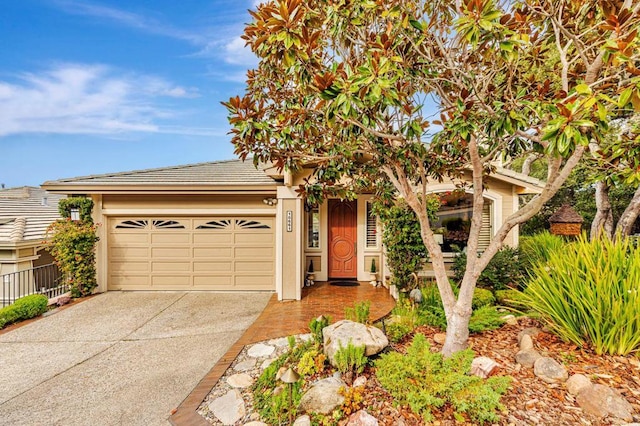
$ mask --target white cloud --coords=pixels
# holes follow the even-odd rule
[[[67,13],[72,14],[93,17],[148,33],[185,41],[196,47],[198,51],[191,56],[221,59],[227,64],[234,66],[246,68],[256,66],[258,62],[257,58],[245,44],[238,34],[242,32],[243,22],[251,18],[246,14],[229,16],[230,21],[207,28],[193,28],[186,30],[173,26],[156,18],[146,16],[128,11],[81,0],[52,0],[59,8]],[[264,0],[251,0],[252,10]]]
[[[119,74],[114,70],[103,65],[61,64],[43,72],[22,74],[12,82],[0,81],[0,137],[14,134],[35,133],[66,134],[116,134],[126,132],[141,132],[178,133],[180,129],[165,127],[161,124],[162,120],[176,116],[176,112],[159,105],[163,98],[185,98],[199,96],[193,90],[174,85],[155,76]],[[204,129],[191,129],[183,128],[181,133],[190,134],[202,133]]]
[[[201,44],[206,42],[205,38],[196,32],[188,31],[177,28],[153,18],[119,9],[94,3],[75,0],[54,0],[54,3],[67,13],[85,16],[89,16],[112,21],[125,26],[138,29],[145,32],[183,40],[196,44]]]
[[[245,45],[247,43],[239,36],[226,43],[224,47],[225,54],[224,58],[227,63],[237,65],[242,65],[252,67],[257,66],[258,60],[249,47]]]

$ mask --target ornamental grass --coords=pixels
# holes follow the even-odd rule
[[[583,234],[578,240],[552,252],[546,261],[534,266],[532,279],[525,292],[526,303],[532,309],[538,312],[551,329],[565,340],[580,346],[590,346],[598,354],[626,355],[640,352],[640,249],[634,247],[627,238],[614,241],[606,238],[589,241]]]

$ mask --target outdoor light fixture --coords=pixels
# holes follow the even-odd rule
[[[70,217],[72,221],[79,221],[80,219],[80,211],[78,207],[72,207],[70,210]]]
[[[289,405],[288,409],[289,415],[289,424],[293,424],[293,420],[292,415],[293,415],[292,408],[293,403],[292,398],[293,384],[297,382],[300,378],[300,375],[297,373],[290,367],[284,372],[280,378],[280,380],[288,385],[289,389]]]
[[[264,198],[263,201],[263,203],[269,206],[272,206],[277,204],[278,200],[275,198]]]

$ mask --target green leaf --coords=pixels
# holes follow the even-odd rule
[[[420,31],[422,31],[424,30],[423,26],[421,22],[416,20],[411,20],[409,21],[411,25],[411,26]]]
[[[628,87],[621,93],[618,102],[618,106],[622,108],[626,106],[629,102],[631,98],[633,92],[633,88],[632,87]]]
[[[586,84],[580,84],[575,87],[575,89],[576,93],[581,94],[588,94],[588,95],[592,94],[592,91],[590,87]]]

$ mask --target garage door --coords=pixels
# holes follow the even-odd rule
[[[108,220],[108,244],[109,290],[275,290],[275,219],[271,217],[115,217]]]

